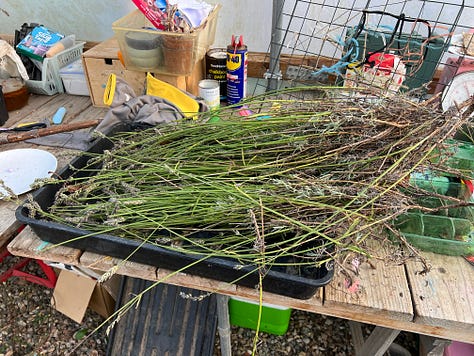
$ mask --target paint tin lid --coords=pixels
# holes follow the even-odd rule
[[[207,56],[214,59],[226,59],[227,54],[226,53],[226,49],[222,48],[214,48],[216,49],[211,49],[207,52]]]

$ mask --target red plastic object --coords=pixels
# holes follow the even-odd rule
[[[57,280],[56,274],[52,268],[44,263],[43,261],[29,258],[23,258],[9,269],[0,275],[0,284],[12,277],[17,277],[22,278],[30,282],[38,284],[44,286],[48,288],[54,288]],[[40,267],[45,274],[47,278],[44,278],[27,273],[22,270],[29,262],[36,262]],[[7,256],[11,255],[6,249],[0,255],[0,264]]]
[[[385,72],[390,75],[395,68],[395,55],[391,54],[377,53],[376,53],[369,55],[368,62],[374,66],[377,66],[379,71],[380,70]]]

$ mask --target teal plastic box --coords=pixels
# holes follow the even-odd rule
[[[257,330],[259,313],[259,303],[235,297],[229,297],[229,311],[230,321],[231,325]],[[291,314],[291,308],[287,308],[264,303],[262,306],[262,312],[259,331],[277,335],[281,335],[285,334],[289,326]]]

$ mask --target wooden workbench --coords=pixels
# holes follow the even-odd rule
[[[361,355],[370,347],[391,343],[399,331],[403,330],[453,340],[474,343],[474,268],[462,258],[428,253],[422,253],[432,267],[428,274],[419,273],[424,267],[416,258],[399,265],[379,259],[360,265],[359,274],[354,276],[350,288],[343,273],[336,273],[334,279],[318,293],[308,300],[293,299],[264,292],[264,302],[342,318],[378,326],[364,345],[361,339],[357,340],[358,328],[351,323],[355,343]],[[18,202],[0,202],[0,246],[8,243],[8,250],[15,255],[57,262],[105,271],[118,264],[117,273],[140,278],[184,286],[226,295],[238,296],[258,300],[258,293],[254,290],[181,273],[169,277],[170,271],[131,262],[123,262],[118,259],[82,251],[63,246],[45,249],[45,245],[28,227],[12,239],[19,224],[15,219],[14,213]],[[21,121],[25,122],[52,116],[59,106],[65,106],[68,112],[64,122],[101,118],[107,109],[92,107],[89,97],[58,95],[53,97],[33,96],[27,107],[11,114],[6,127]],[[40,146],[57,155],[60,168],[78,152]],[[14,143],[0,146],[0,151],[21,147],[32,147],[31,143]]]

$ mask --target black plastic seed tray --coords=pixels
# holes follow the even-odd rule
[[[177,270],[185,268],[185,272],[190,274],[222,281],[253,288],[258,284],[259,279],[257,266],[242,266],[236,259],[211,257],[197,263],[203,256],[178,252],[150,244],[145,244],[140,247],[141,242],[105,234],[92,235],[89,231],[60,224],[30,216],[29,207],[25,203],[16,210],[16,217],[22,223],[29,225],[32,229],[43,241],[119,258],[126,258],[131,255],[130,260],[136,262],[172,270]],[[328,264],[321,267],[305,269],[297,275],[283,270],[273,269],[267,270],[263,280],[263,290],[273,293],[299,299],[308,299],[321,287],[329,283],[333,276],[333,269]],[[45,210],[53,205],[56,193],[59,189],[60,185],[46,185],[36,191],[33,195],[35,201]],[[84,167],[89,160],[87,153],[75,159],[58,174],[65,179],[78,171],[71,167],[79,168]],[[111,141],[103,137],[90,147],[88,152],[99,153],[112,147]]]

